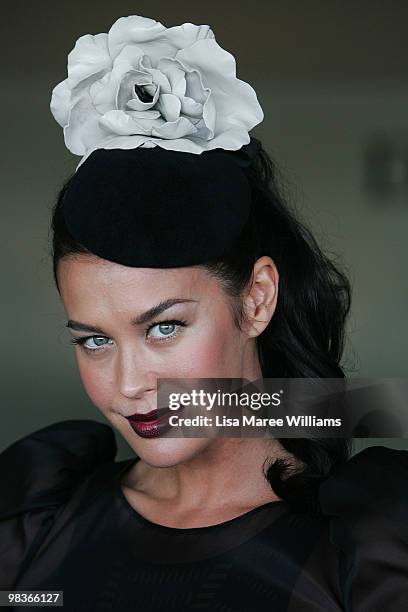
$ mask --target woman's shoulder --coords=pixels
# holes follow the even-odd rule
[[[405,610],[408,585],[408,451],[375,445],[356,453],[349,459],[336,466],[329,476],[321,485],[319,491],[319,503],[322,513],[330,518],[330,541],[342,552],[346,572],[343,576],[343,588],[346,610],[382,609],[400,611]]]
[[[59,508],[69,500],[77,486],[90,474],[105,462],[113,462],[117,449],[113,430],[107,425],[91,420],[65,420],[46,426],[18,439],[0,453],[0,480],[2,489],[0,499],[0,588],[12,589],[52,525]]]
[[[352,511],[354,516],[360,514],[364,515],[368,512],[376,514],[386,514],[390,512],[395,518],[395,510],[402,504],[408,504],[408,451],[395,449],[383,446],[376,445],[367,448],[355,454],[348,460],[340,463],[331,472],[328,478],[324,480],[319,489],[319,502],[325,513],[338,515],[343,512]]]
[[[0,500],[0,518],[35,507],[39,508],[45,505],[61,503],[68,498],[73,487],[88,473],[105,461],[112,461],[116,454],[117,448],[113,431],[108,425],[92,420],[64,420],[39,429],[15,441],[0,453],[0,474],[2,489]]]

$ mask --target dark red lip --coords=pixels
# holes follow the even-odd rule
[[[129,421],[140,422],[146,422],[155,421],[159,419],[171,410],[167,407],[163,408],[155,409],[147,413],[142,414],[136,413],[127,417],[126,417]]]
[[[126,417],[133,431],[143,438],[154,438],[162,435],[171,429],[169,419],[172,411],[168,408],[163,408],[161,409],[157,409],[145,414],[137,414]]]

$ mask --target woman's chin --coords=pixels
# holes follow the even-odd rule
[[[152,467],[170,467],[187,462],[197,457],[212,441],[207,438],[163,438],[145,439],[129,442],[136,455],[146,463]]]
[[[169,467],[186,462],[199,456],[199,454],[214,441],[210,438],[202,438],[170,437],[169,432],[155,436],[141,435],[135,431],[123,417],[117,417],[117,415],[107,415],[111,424],[125,440],[131,448],[136,456],[152,467]]]

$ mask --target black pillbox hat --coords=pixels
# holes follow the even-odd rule
[[[97,149],[79,167],[70,181],[63,200],[63,215],[68,230],[75,239],[91,252],[100,257],[123,265],[135,267],[167,268],[201,264],[223,254],[240,234],[248,218],[251,205],[251,189],[245,170],[260,147],[259,141],[253,139],[237,152],[217,149],[199,154],[167,150],[159,146],[130,149]]]

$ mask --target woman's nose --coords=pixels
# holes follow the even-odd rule
[[[117,368],[117,383],[120,394],[128,398],[135,399],[142,398],[144,394],[156,389],[157,379],[144,359],[133,351],[123,351],[118,355]]]

